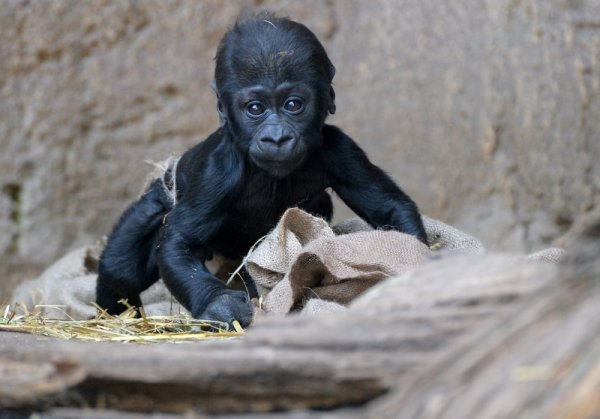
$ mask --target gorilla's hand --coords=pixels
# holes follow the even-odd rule
[[[242,327],[247,327],[253,319],[254,305],[250,302],[246,293],[242,291],[224,289],[216,296],[212,298],[210,303],[202,313],[193,313],[194,317],[201,320],[209,320],[222,322],[227,324],[230,330],[234,330],[232,323],[236,319]]]

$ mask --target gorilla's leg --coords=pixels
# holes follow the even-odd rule
[[[140,293],[154,283],[159,278],[156,257],[159,230],[164,216],[168,211],[169,202],[160,180],[156,180],[149,188],[147,192],[124,213],[110,235],[106,246],[100,258],[99,271],[96,292],[96,301],[99,306],[105,309],[111,314],[117,314],[125,310],[126,306],[118,302],[120,299],[127,298],[129,305],[141,307]]]

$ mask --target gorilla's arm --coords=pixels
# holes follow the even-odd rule
[[[195,156],[183,156],[188,160],[196,161],[189,166],[184,163],[180,168],[190,172],[182,174],[190,180],[178,203],[167,216],[160,232],[158,255],[158,264],[162,279],[178,301],[191,312],[195,318],[231,322],[236,319],[244,326],[250,323],[252,316],[252,309],[245,292],[229,289],[206,268],[205,261],[210,253],[209,244],[223,225],[227,208],[232,204],[243,166],[236,159],[236,154],[221,144],[220,149],[212,150],[208,157],[205,152]]]
[[[325,166],[331,178],[332,187],[344,202],[359,216],[375,227],[390,228],[414,235],[422,242],[427,244],[427,238],[418,209],[413,200],[398,187],[395,183],[383,170],[371,163],[366,155],[355,142],[338,128],[330,125],[324,125],[322,133],[324,142],[322,153]]]

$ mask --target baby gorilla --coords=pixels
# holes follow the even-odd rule
[[[229,289],[206,269],[205,262],[215,252],[234,259],[242,258],[255,242],[270,231],[287,208],[297,207],[329,221],[334,210],[326,188],[332,188],[351,209],[376,228],[389,228],[411,234],[426,244],[426,236],[416,204],[380,169],[371,163],[357,144],[337,127],[325,124],[326,115],[335,112],[335,94],[331,84],[336,70],[315,35],[302,24],[265,13],[236,23],[221,41],[217,51],[214,87],[221,126],[205,140],[186,152],[179,161],[175,171],[168,171],[165,178],[176,186],[176,202],[174,206],[160,181],[155,181],[141,198],[124,213],[112,232],[101,258],[97,286],[97,304],[112,314],[119,314],[125,307],[117,301],[126,297],[131,305],[141,306],[139,294],[160,277],[175,297],[195,318],[220,321],[230,324],[237,319],[244,327],[251,321],[253,311],[247,293]]]

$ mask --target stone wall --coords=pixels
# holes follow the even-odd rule
[[[6,282],[32,274],[65,252],[106,234],[120,213],[138,193],[150,166],[144,162],[180,153],[213,131],[217,124],[214,96],[209,86],[217,41],[239,13],[268,8],[302,21],[321,37],[338,71],[335,80],[338,112],[330,121],[341,126],[365,148],[373,160],[387,170],[418,203],[423,212],[465,229],[494,249],[527,250],[546,246],[570,230],[572,224],[600,203],[600,117],[600,6],[596,0],[464,0],[449,2],[426,0],[218,1],[124,1],[39,1],[1,0],[0,11],[0,270]]]

